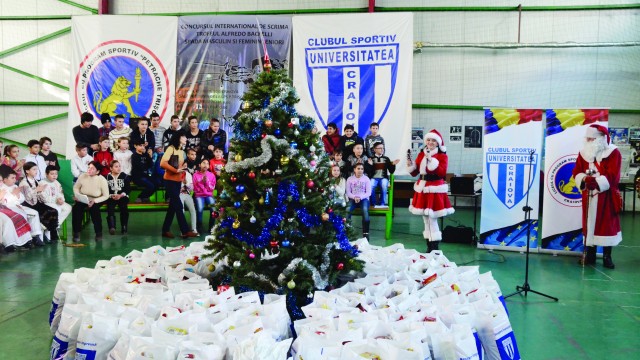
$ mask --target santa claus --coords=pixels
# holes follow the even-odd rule
[[[611,144],[608,129],[603,126],[595,124],[587,128],[584,146],[577,159],[573,173],[577,186],[582,192],[582,215],[583,233],[586,249],[586,255],[579,263],[585,265],[595,264],[596,258],[596,246],[603,246],[603,266],[611,269],[615,268],[611,255],[613,247],[622,241],[619,213],[621,206],[618,187],[621,167],[621,154],[617,147]]]
[[[448,186],[445,181],[448,164],[448,158],[442,135],[434,129],[425,134],[425,147],[419,152],[414,164],[409,157],[407,164],[408,170],[412,176],[420,175],[414,186],[414,194],[408,210],[413,214],[422,216],[425,226],[423,234],[427,244],[427,252],[439,249],[439,243],[442,239],[442,233],[439,228],[437,219],[455,212],[447,196]]]

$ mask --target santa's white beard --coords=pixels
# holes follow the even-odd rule
[[[600,155],[607,147],[607,145],[605,137],[601,137],[591,141],[587,141],[585,140],[583,148],[582,153],[587,161],[592,161]]]

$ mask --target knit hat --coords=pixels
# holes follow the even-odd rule
[[[432,139],[436,141],[441,151],[446,152],[446,147],[445,147],[443,138],[439,132],[435,129],[431,129],[425,136],[425,141],[426,143],[426,139]]]
[[[610,136],[607,127],[600,125],[596,124],[592,124],[587,128],[585,136],[591,138],[595,138],[599,137],[606,136],[607,145],[608,144],[610,144]]]

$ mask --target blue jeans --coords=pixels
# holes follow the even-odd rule
[[[142,199],[145,199],[151,197],[155,192],[158,186],[151,177],[141,177],[143,178],[133,179],[134,184],[144,188],[138,197]]]
[[[354,209],[359,206],[363,207],[362,208],[362,219],[363,223],[365,222],[369,222],[369,199],[361,199],[359,203],[356,203],[353,199],[349,199],[349,206],[348,219],[350,219]]]
[[[195,204],[197,216],[197,222],[198,226],[202,226],[202,220],[203,216],[204,208],[207,205],[211,205],[215,203],[215,201],[213,197],[194,197]],[[211,209],[209,206],[209,210],[211,211]]]
[[[387,206],[388,197],[388,192],[389,180],[386,178],[371,178],[371,196],[370,201],[373,206],[378,205],[376,204]],[[376,189],[379,185],[381,189],[381,197],[379,204],[376,200]]]

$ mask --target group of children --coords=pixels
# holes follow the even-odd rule
[[[336,123],[328,123],[327,132],[322,138],[326,153],[332,158],[332,167],[331,171],[332,183],[331,188],[333,192],[334,203],[344,206],[349,203],[349,217],[356,207],[362,207],[362,220],[363,236],[369,238],[369,208],[370,204],[376,208],[383,208],[388,207],[388,198],[389,176],[395,172],[396,165],[400,160],[391,160],[385,155],[384,140],[378,132],[380,126],[376,123],[370,124],[370,133],[363,140],[354,130],[353,125],[349,124],[344,127],[344,135],[339,136]],[[380,189],[380,196],[378,199],[377,189]]]
[[[8,252],[39,246],[58,240],[58,230],[60,226],[71,212],[71,206],[65,203],[62,187],[57,180],[59,167],[55,154],[51,153],[51,139],[44,137],[39,140],[32,140],[28,142],[29,154],[23,159],[19,159],[19,148],[15,145],[10,145],[6,147],[0,142],[0,175],[0,245]]]

